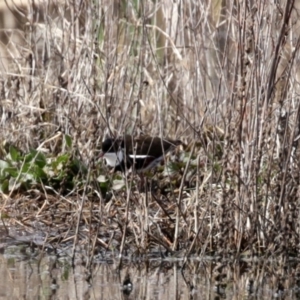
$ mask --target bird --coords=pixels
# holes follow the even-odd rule
[[[102,144],[102,150],[100,157],[106,160],[106,164],[111,167],[113,167],[113,172],[121,171],[121,172],[125,173],[129,170],[141,173],[154,168],[163,161],[166,154],[172,151],[178,146],[184,144],[179,140],[173,140],[168,138],[154,137],[147,135],[142,135],[138,137],[134,137],[130,135],[124,135],[124,136],[115,138],[107,137]]]

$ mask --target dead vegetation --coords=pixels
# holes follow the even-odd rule
[[[48,14],[41,20],[30,3],[26,10],[15,10],[13,14],[27,16],[17,41],[11,37],[2,48],[0,79],[2,161],[7,161],[10,150],[6,143],[20,149],[19,161],[13,161],[19,178],[25,171],[21,168],[23,160],[32,148],[44,154],[46,166],[49,159],[68,153],[68,162],[78,159],[86,169],[72,175],[73,186],[64,190],[65,178],[58,187],[48,186],[49,182],[41,180],[25,190],[12,189],[2,193],[1,209],[4,223],[19,225],[33,232],[41,228],[47,242],[53,246],[69,241],[73,246],[85,244],[92,253],[98,250],[139,253],[183,251],[183,255],[212,253],[281,254],[295,254],[299,249],[299,112],[299,1],[282,1],[276,4],[266,1],[229,1],[144,2],[134,1],[98,1],[97,5],[90,2],[67,2],[43,8]],[[177,171],[172,176],[165,172],[158,172],[151,181],[155,187],[152,192],[141,193],[135,188],[136,180],[128,179],[122,189],[113,189],[116,178],[111,178],[106,169],[97,160],[97,151],[105,134],[117,135],[125,132],[136,135],[142,132],[181,139],[189,145],[177,162]],[[63,136],[71,137],[72,143],[66,147]],[[2,184],[7,175],[1,168]]]

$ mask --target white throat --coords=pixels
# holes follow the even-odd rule
[[[123,160],[123,152],[124,151],[120,150],[117,152],[109,152],[105,153],[103,157],[106,161],[107,165],[114,167],[120,164]]]

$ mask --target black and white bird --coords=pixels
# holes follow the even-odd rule
[[[159,137],[153,137],[145,135],[135,138],[129,135],[124,136],[119,138],[108,138],[103,141],[102,146],[102,152],[100,156],[104,158],[108,166],[113,167],[115,172],[120,171],[126,173],[127,170],[133,170],[138,173],[142,173],[155,167],[163,161],[165,154],[173,150],[178,146],[183,144],[180,140],[163,139]]]

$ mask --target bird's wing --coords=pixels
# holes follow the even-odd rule
[[[174,141],[169,139],[162,139],[159,137],[152,137],[147,135],[143,135],[135,138],[129,135],[125,135],[121,146],[129,157],[134,158],[158,157],[161,156],[174,148],[179,144],[178,141]]]

